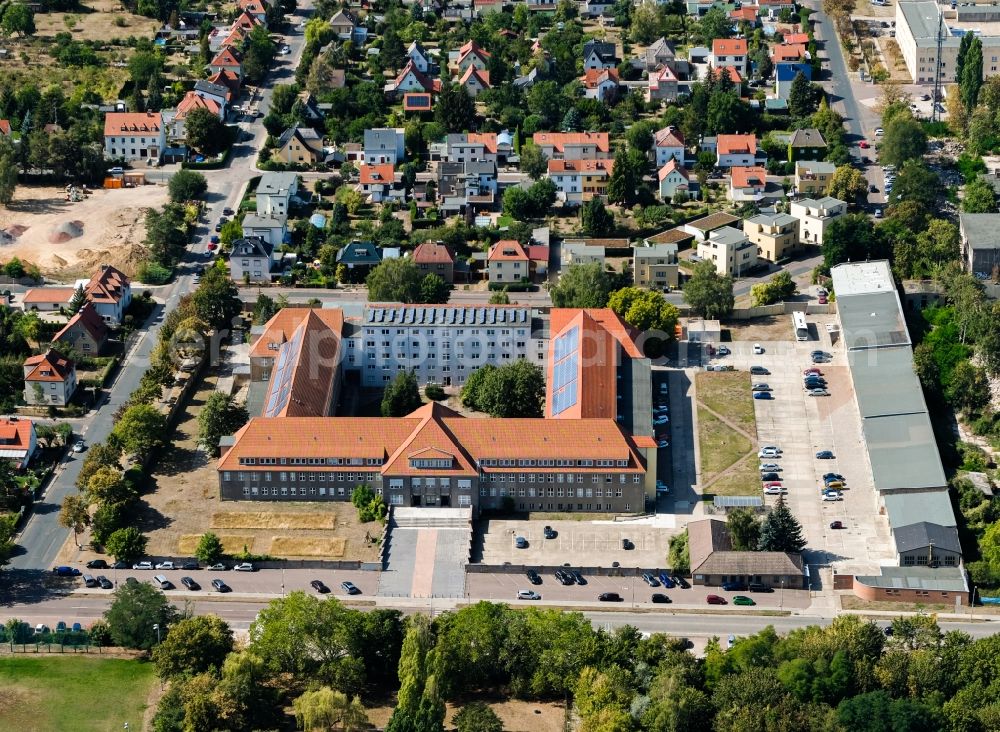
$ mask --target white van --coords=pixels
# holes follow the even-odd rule
[[[155,583],[159,586],[161,590],[173,589],[173,584],[163,575],[155,575],[153,579]]]

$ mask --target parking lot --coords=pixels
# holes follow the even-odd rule
[[[811,338],[806,342],[784,341],[760,342],[766,351],[758,356],[752,353],[753,342],[737,342],[732,345],[733,355],[726,358],[738,369],[747,369],[752,365],[763,365],[771,374],[752,377],[754,383],[766,383],[773,389],[771,400],[754,400],[759,444],[779,446],[784,453],[780,459],[761,462],[779,462],[786,503],[802,525],[808,544],[805,557],[810,565],[849,566],[853,569],[873,568],[893,558],[887,522],[878,516],[870,469],[862,444],[861,423],[843,347],[833,343],[825,324],[837,321],[834,315],[809,315]],[[816,365],[824,373],[830,397],[811,397],[804,390],[802,372],[813,365],[809,353],[814,350],[822,350],[832,355],[830,362]],[[829,502],[821,500],[822,475],[829,472],[841,474],[847,479],[842,501]],[[832,450],[835,459],[819,460],[814,455],[821,450]],[[841,520],[844,529],[830,529],[830,523]],[[765,501],[772,505],[778,500],[776,496],[765,496]]]

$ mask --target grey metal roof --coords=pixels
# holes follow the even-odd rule
[[[622,417],[621,425],[632,435],[652,437],[654,433],[650,417],[652,406],[652,389],[650,359],[630,358],[623,355],[620,359],[618,374],[620,378],[618,410]]]
[[[270,195],[274,195],[285,194],[296,185],[297,175],[295,172],[267,172],[262,175],[256,190],[259,193]]]
[[[895,589],[932,590],[954,592],[969,592],[965,571],[960,567],[943,567],[939,568],[921,567],[881,567],[881,575],[857,576],[856,580],[868,586]]]
[[[214,95],[224,99],[228,98],[230,91],[228,87],[218,84],[213,83],[207,80],[202,79],[195,82],[194,90]]]
[[[907,1],[899,3],[899,9],[902,13],[905,22],[918,47],[930,47],[936,45],[940,12],[936,2],[924,0],[919,2]],[[960,43],[960,39],[950,34],[945,23],[943,45],[947,47],[958,46]]]
[[[285,226],[287,222],[287,214],[267,216],[262,216],[252,213],[247,213],[242,220],[242,226],[244,229],[253,228],[277,228]]]
[[[996,236],[1000,228],[1000,214],[972,214],[962,213],[960,217],[960,228],[969,245],[974,249],[995,249],[1000,248],[1000,237]]]
[[[926,521],[932,517],[939,525],[955,527],[955,523],[950,500],[947,490],[938,490],[934,491],[922,491],[910,493],[901,493],[885,495],[884,502],[891,529],[895,532],[899,528]]]
[[[813,173],[821,173],[830,174],[834,173],[836,169],[836,165],[833,163],[821,161],[801,160],[796,163],[796,167],[802,167]]]
[[[716,508],[736,508],[743,507],[758,508],[764,505],[763,499],[758,496],[714,496],[713,503]]]
[[[789,144],[794,147],[826,147],[826,144],[820,132],[814,128],[797,129],[793,134]]]
[[[663,243],[643,246],[639,245],[633,246],[633,256],[637,259],[647,259],[664,258],[672,261],[676,261],[678,246],[676,243]]]
[[[364,150],[383,148],[382,147],[394,150],[396,149],[397,139],[402,133],[393,128],[377,128],[373,129],[366,129],[364,133]]]
[[[847,356],[861,417],[865,418],[904,414],[923,413],[927,411],[921,387],[913,366],[912,352],[908,346],[881,348],[848,352]]]
[[[961,554],[961,546],[957,530],[954,526],[945,526],[925,521],[899,527],[893,531],[898,553],[928,548],[932,546],[937,549]]]
[[[872,469],[875,489],[881,492],[911,489],[933,489],[943,487],[947,485],[929,417],[926,413],[867,418],[862,421],[862,427]],[[931,518],[942,521],[943,515],[933,512],[915,516],[903,523],[910,523]],[[950,505],[945,500],[946,514],[951,515]]]
[[[890,346],[909,345],[910,341],[895,290],[885,292],[842,296],[838,290],[838,310],[843,331],[845,344],[849,350]]]

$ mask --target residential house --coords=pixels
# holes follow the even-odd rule
[[[92,303],[87,302],[73,315],[65,326],[52,337],[52,343],[60,343],[67,344],[77,352],[87,356],[99,356],[108,339],[108,328]]]
[[[428,113],[433,111],[433,97],[430,93],[420,92],[412,92],[403,94],[403,111],[406,113]]]
[[[737,167],[754,167],[757,162],[757,143],[756,136],[752,134],[729,134],[725,135],[718,135],[716,139],[717,159],[717,166],[726,168]]]
[[[530,280],[531,276],[529,258],[522,245],[516,240],[501,240],[491,246],[487,256],[487,270],[489,282],[508,283],[513,283]]]
[[[605,197],[614,161],[610,159],[563,160],[548,160],[547,177],[556,184],[558,198],[568,203],[583,203],[595,197]]]
[[[354,36],[354,32],[357,25],[356,21],[350,13],[343,9],[339,9],[331,18],[328,23],[336,36],[341,40],[353,40]]]
[[[773,588],[804,589],[807,585],[807,578],[801,554],[769,551],[735,551],[725,521],[710,518],[688,522],[688,542],[692,583],[696,585],[716,587],[728,582],[757,583]]]
[[[600,245],[583,242],[574,242],[564,241],[561,248],[562,262],[563,271],[567,267],[571,265],[599,264],[603,270],[605,259],[605,247]]]
[[[601,159],[608,159],[612,157],[609,141],[609,134],[605,132],[562,133],[554,132],[536,132],[533,136],[533,141],[549,160],[565,159],[570,160]]]
[[[652,72],[663,66],[672,67],[676,59],[674,48],[665,38],[661,37],[643,51],[642,62],[645,71]]]
[[[771,50],[771,59],[774,64],[783,63],[796,63],[808,58],[807,46],[803,43],[784,43],[774,45]]]
[[[762,214],[746,219],[743,223],[743,230],[752,243],[756,245],[758,258],[774,263],[784,258],[799,248],[799,229],[798,220],[792,215],[781,213]]]
[[[316,123],[320,122],[324,119],[325,115],[321,108],[319,103],[314,95],[309,90],[302,90],[297,96],[297,101],[300,105],[303,119],[310,123]]]
[[[728,275],[738,278],[757,266],[757,248],[743,231],[729,226],[725,226],[711,232],[707,241],[700,241],[697,246],[697,254],[701,259],[713,262],[719,275]]]
[[[406,55],[413,63],[415,68],[422,74],[429,74],[433,66],[431,56],[417,40],[412,41],[407,50]]]
[[[245,236],[232,242],[232,249],[229,261],[231,279],[236,282],[246,281],[256,283],[269,283],[271,279],[271,273],[275,260],[275,250],[272,243],[259,236]]]
[[[263,0],[238,0],[237,7],[241,12],[251,15],[262,24],[266,22],[266,9]]]
[[[224,118],[233,97],[233,93],[229,86],[212,82],[204,79],[196,81],[193,91],[196,94],[206,99],[210,99],[219,105],[221,112],[221,118]]]
[[[285,130],[280,137],[272,153],[272,159],[288,164],[314,165],[324,159],[322,144],[322,140],[317,132],[309,127],[296,125]]]
[[[256,190],[256,204],[257,214],[263,216],[288,216],[292,198],[296,196],[298,189],[298,175],[293,172],[264,172],[261,177]]]
[[[104,145],[105,157],[130,161],[158,161],[162,152],[166,146],[166,133],[162,116],[159,112],[130,113],[126,112],[110,112],[105,115],[104,136]]]
[[[384,93],[391,98],[407,93],[415,92],[432,93],[438,93],[441,89],[441,81],[437,79],[432,79],[418,69],[413,60],[409,60],[397,76],[391,81],[386,83],[384,87]]]
[[[693,236],[696,242],[706,241],[713,231],[736,224],[742,220],[738,217],[724,212],[717,212],[696,220],[679,227],[685,232]]]
[[[824,231],[831,221],[847,213],[847,203],[828,196],[817,199],[808,198],[790,202],[790,214],[800,221],[799,239],[802,244],[822,245]]]
[[[691,245],[695,238],[692,234],[679,227],[675,227],[651,236],[646,237],[642,240],[645,246],[650,247],[662,244],[672,244],[676,245],[678,249],[687,248]]]
[[[833,163],[808,160],[798,160],[795,165],[795,176],[794,180],[796,193],[809,196],[820,195],[825,195],[837,166]]]
[[[746,76],[748,72],[748,47],[746,38],[733,38],[729,39],[713,39],[711,54],[709,58],[709,62],[713,69],[720,69],[731,66],[737,69],[741,76]]]
[[[87,299],[94,307],[106,324],[117,326],[122,322],[126,311],[131,303],[131,290],[130,279],[119,270],[111,265],[103,264],[91,277],[84,289]]]
[[[29,465],[38,448],[37,436],[33,421],[23,417],[0,418],[0,458],[10,460],[15,469],[22,470]]]
[[[175,139],[182,139],[186,137],[185,121],[187,117],[193,110],[198,109],[206,110],[222,121],[225,115],[223,105],[213,98],[200,95],[194,91],[189,91],[177,106],[171,129],[171,137]]]
[[[579,79],[582,84],[585,98],[607,102],[615,99],[619,89],[619,75],[616,68],[601,70],[588,69],[585,74]]]
[[[362,196],[373,203],[379,203],[388,198],[394,185],[394,166],[390,163],[382,164],[363,164],[360,168],[358,189]]]
[[[683,165],[686,157],[685,150],[685,144],[683,134],[680,130],[672,126],[668,126],[657,131],[654,135],[653,146],[657,168],[662,168],[671,158]]]
[[[818,160],[826,157],[827,145],[820,132],[814,128],[796,129],[792,135],[788,145],[788,162],[794,162],[800,160]]]
[[[242,235],[246,238],[259,238],[265,241],[272,247],[280,246],[285,241],[287,234],[287,214],[276,214],[264,215],[248,212],[241,221]]]
[[[961,213],[959,217],[959,224],[963,265],[967,271],[982,279],[994,277],[1000,266],[1000,214],[992,213],[979,213],[975,214]]]
[[[728,195],[729,200],[736,202],[759,201],[763,198],[767,184],[767,171],[765,167],[754,166],[748,167],[738,166],[731,168]]]
[[[753,29],[759,24],[758,9],[756,6],[746,5],[730,11],[729,16],[731,20],[738,24],[746,22]]]
[[[585,71],[616,69],[620,62],[616,49],[615,43],[592,40],[585,42],[583,49],[583,67]]]
[[[477,98],[480,93],[491,88],[489,78],[489,72],[484,70],[479,70],[475,66],[470,64],[458,82],[458,85],[465,89],[466,93],[473,99]]]
[[[665,65],[650,73],[646,90],[645,95],[647,102],[654,101],[661,101],[672,102],[676,100],[678,93],[678,83],[676,75],[670,66]]]
[[[263,21],[258,19],[253,15],[243,11],[236,18],[231,25],[232,28],[238,28],[248,33],[258,26],[264,26]]]
[[[241,82],[240,77],[231,71],[223,69],[212,74],[206,81],[211,84],[221,86],[225,86],[230,92],[230,100],[238,98],[241,88]]]
[[[27,289],[21,299],[21,307],[24,312],[45,312],[56,311],[68,307],[76,291],[74,287],[42,287]]]
[[[632,268],[634,283],[637,286],[665,291],[678,286],[678,245],[674,243],[657,244],[633,247]]]
[[[209,64],[209,68],[212,74],[216,74],[226,72],[233,75],[242,82],[243,76],[241,56],[237,50],[231,46],[224,46]]]
[[[789,96],[792,84],[796,76],[801,73],[805,76],[808,81],[812,79],[813,68],[810,63],[800,62],[780,62],[775,64],[775,96],[781,99],[787,100]]]
[[[23,370],[25,385],[24,396],[26,404],[41,406],[67,406],[77,386],[76,370],[74,363],[61,355],[55,350],[49,349],[46,353],[30,357],[24,361]]]
[[[664,201],[671,201],[678,191],[682,191],[689,196],[691,195],[691,185],[690,176],[686,169],[679,164],[676,159],[671,158],[668,162],[661,167],[658,172],[659,194]]]
[[[376,128],[374,129],[366,129],[364,133],[364,162],[371,165],[388,163],[394,166],[403,163],[406,158],[405,151],[404,128]]]
[[[483,49],[474,41],[470,40],[458,50],[454,63],[456,74],[465,74],[469,68],[474,68],[484,72],[487,68],[491,54]]]
[[[0,136],[9,137],[13,135],[12,127],[10,121],[6,119],[0,119]]]
[[[371,242],[364,242],[355,240],[338,250],[337,257],[338,265],[343,264],[350,270],[355,271],[362,276],[382,262],[382,258],[377,247]]]
[[[441,242],[433,242],[429,241],[418,244],[413,253],[413,261],[417,268],[423,275],[436,274],[449,283],[455,283],[455,255],[448,246]]]
[[[494,12],[499,13],[503,11],[504,0],[473,0],[473,8],[475,17],[479,18]]]

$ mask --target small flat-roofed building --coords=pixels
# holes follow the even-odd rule
[[[1000,214],[993,213],[979,214],[961,213],[959,223],[963,263],[966,270],[983,278],[991,276],[1000,264]]]
[[[943,567],[939,568],[923,567],[882,567],[880,575],[854,576],[853,591],[859,598],[869,601],[892,601],[914,603],[938,603],[950,606],[958,605],[965,606],[969,604],[969,583],[964,569],[960,567]]]
[[[763,214],[747,219],[743,222],[743,230],[752,243],[756,245],[758,258],[774,262],[778,261],[799,248],[798,233],[798,220],[793,216],[782,213]]]

